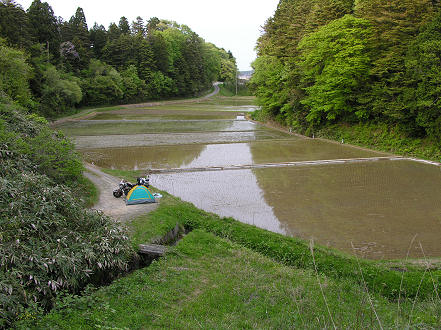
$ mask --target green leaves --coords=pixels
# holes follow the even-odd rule
[[[62,136],[49,128],[47,122],[33,115],[27,115],[11,106],[1,104],[0,112],[0,261],[0,327],[6,327],[23,312],[24,308],[30,306],[49,309],[59,291],[77,292],[88,283],[93,282],[99,283],[116,275],[121,271],[126,271],[134,253],[129,243],[126,230],[117,223],[100,213],[86,209],[80,199],[68,185],[73,186],[79,179],[83,170],[80,158],[74,151],[74,146]]]
[[[22,106],[29,106],[32,104],[31,93],[29,87],[29,82],[32,72],[32,68],[26,62],[26,55],[22,51],[7,47],[0,38],[0,91],[2,91],[12,99]]]
[[[299,45],[301,53],[301,60],[299,64],[303,72],[307,95],[301,103],[309,107],[308,121],[319,124],[323,120],[331,121],[343,117],[348,113],[356,111],[357,107],[356,93],[359,87],[368,80],[370,61],[368,39],[373,34],[369,21],[355,18],[350,15],[346,16],[320,28],[315,32],[310,34],[303,38]],[[359,111],[356,116],[362,117],[366,115]]]

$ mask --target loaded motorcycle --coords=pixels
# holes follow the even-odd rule
[[[115,198],[119,198],[120,197],[124,194],[125,195],[127,195],[134,185],[127,181],[123,179],[122,179],[119,184],[118,188],[114,189],[113,191],[113,195]]]
[[[113,196],[116,198],[121,197],[124,193],[125,197],[135,185],[134,185],[129,182],[122,179],[119,184],[118,188],[114,189],[113,192]],[[148,176],[146,177],[138,177],[137,180],[137,185],[143,185],[148,188],[149,186],[149,178]]]

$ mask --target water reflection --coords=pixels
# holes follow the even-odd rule
[[[352,241],[358,254],[368,258],[404,258],[409,244],[413,236],[417,234],[417,242],[421,242],[427,256],[435,257],[441,255],[441,245],[438,240],[441,235],[441,189],[439,185],[441,174],[439,168],[407,161],[386,161],[375,163],[351,164],[295,168],[277,168],[187,173],[160,175],[154,176],[154,185],[170,192],[206,210],[225,216],[232,216],[243,222],[250,223],[266,229],[308,239],[312,237],[320,244],[331,246],[353,254]],[[416,244],[411,251],[411,257],[423,258]],[[205,149],[198,158],[204,158]],[[193,163],[188,166],[197,165],[198,159]]]
[[[246,223],[255,225],[262,228],[275,232],[283,234],[293,234],[293,232],[288,232],[275,215],[271,206],[267,204],[264,197],[264,193],[260,187],[252,170],[242,170],[238,171],[224,171],[212,172],[214,171],[173,174],[152,175],[151,180],[152,184],[157,187],[192,203],[198,207],[225,217],[232,217]],[[191,167],[198,167],[205,159],[222,158],[223,155],[216,154],[215,150],[208,147],[201,152],[201,155],[186,166]],[[251,162],[251,155],[249,147],[245,144],[240,144],[237,150],[240,154],[244,162]]]
[[[312,160],[324,160],[350,158],[371,157],[379,156],[379,153],[354,148],[344,145],[326,143],[322,141],[292,137],[288,140],[278,140],[260,141],[245,143],[221,144],[214,144],[202,145],[198,144],[186,145],[160,145],[137,147],[109,148],[86,149],[82,150],[86,161],[93,162],[98,166],[128,170],[135,169],[168,168],[185,167],[183,168],[196,167],[242,165],[288,162]],[[190,155],[197,155],[198,159],[192,163],[187,159],[192,159]],[[199,156],[203,149],[205,150],[203,154]],[[252,157],[248,157],[251,150]]]

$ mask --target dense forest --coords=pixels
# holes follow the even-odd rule
[[[232,54],[205,41],[187,26],[153,17],[146,21],[140,16],[130,23],[126,17],[121,17],[118,23],[111,23],[107,29],[103,26],[96,23],[89,29],[82,7],[78,8],[68,22],[56,16],[48,3],[35,0],[26,11],[12,0],[0,0],[0,89],[20,105],[48,118],[57,117],[75,107],[103,105],[144,101],[150,99],[193,96],[209,89],[213,81],[226,81],[233,80],[237,71],[235,59]]]
[[[274,119],[302,133],[309,135],[331,125],[372,125],[369,127],[391,127],[402,136],[429,141],[439,147],[441,143],[441,75],[441,17],[439,2],[435,0],[280,0],[275,15],[267,20],[263,33],[257,43],[258,57],[253,64],[255,71],[252,81],[252,87],[262,108],[259,115],[261,119]]]

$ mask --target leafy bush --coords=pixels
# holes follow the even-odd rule
[[[6,46],[4,40],[0,38],[0,90],[2,91],[22,106],[29,106],[33,104],[29,87],[29,79],[32,73],[32,69],[26,62],[26,55],[21,51]]]
[[[41,87],[40,112],[47,117],[54,117],[54,115],[64,113],[78,104],[79,104],[82,98],[82,91],[79,85],[80,85],[79,79],[60,72],[53,66],[48,65],[43,72],[43,82]]]
[[[111,219],[95,211],[85,209],[82,203],[65,183],[73,182],[81,175],[82,165],[71,144],[63,137],[49,129],[45,120],[35,116],[28,116],[14,107],[0,102],[0,276],[0,328],[11,325],[14,319],[26,317],[25,309],[29,307],[36,309],[49,309],[53,303],[56,295],[59,291],[77,292],[88,283],[99,283],[115,276],[120,272],[127,270],[134,255],[125,229]]]

